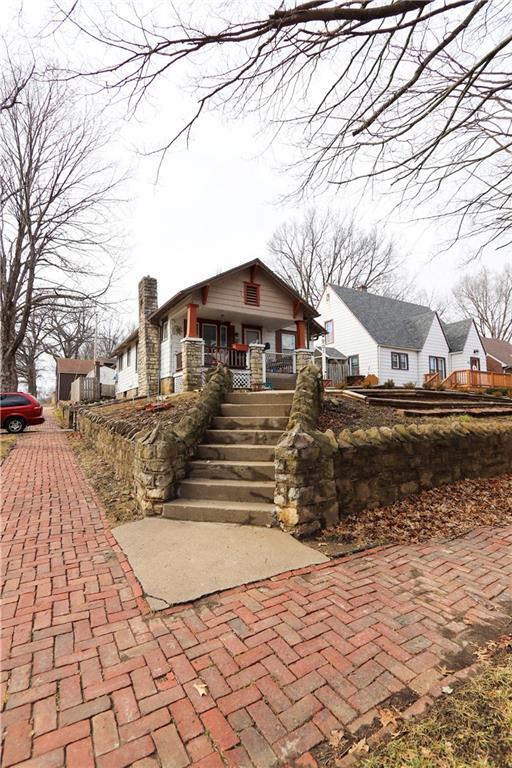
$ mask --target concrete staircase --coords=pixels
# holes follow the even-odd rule
[[[267,391],[255,393],[236,392],[227,396],[221,407],[221,413],[213,421],[189,466],[188,477],[180,483],[178,498],[164,505],[163,516],[171,519],[208,522],[220,522],[269,526],[274,524],[274,459],[275,447],[287,425],[293,395],[293,391]]]

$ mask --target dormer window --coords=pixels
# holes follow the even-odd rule
[[[244,282],[244,304],[251,306],[260,306],[260,285],[255,283]]]

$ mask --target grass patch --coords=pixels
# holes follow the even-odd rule
[[[509,644],[508,651],[503,651],[485,661],[482,671],[450,694],[437,701],[422,717],[403,726],[400,732],[389,741],[380,745],[358,763],[359,768],[510,768],[512,764],[512,651],[510,636],[501,640]]]
[[[4,460],[10,452],[14,446],[16,442],[16,436],[7,434],[0,434],[0,461]]]

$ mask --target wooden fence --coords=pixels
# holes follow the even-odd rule
[[[107,398],[115,398],[115,385],[102,384],[98,379],[94,378],[81,377],[74,380],[71,385],[71,402],[93,402]]]

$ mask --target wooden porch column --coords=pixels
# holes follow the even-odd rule
[[[198,305],[190,302],[187,306],[187,321],[186,338],[198,338],[197,329],[197,311]]]
[[[296,320],[296,349],[306,349],[306,343],[305,320]]]

